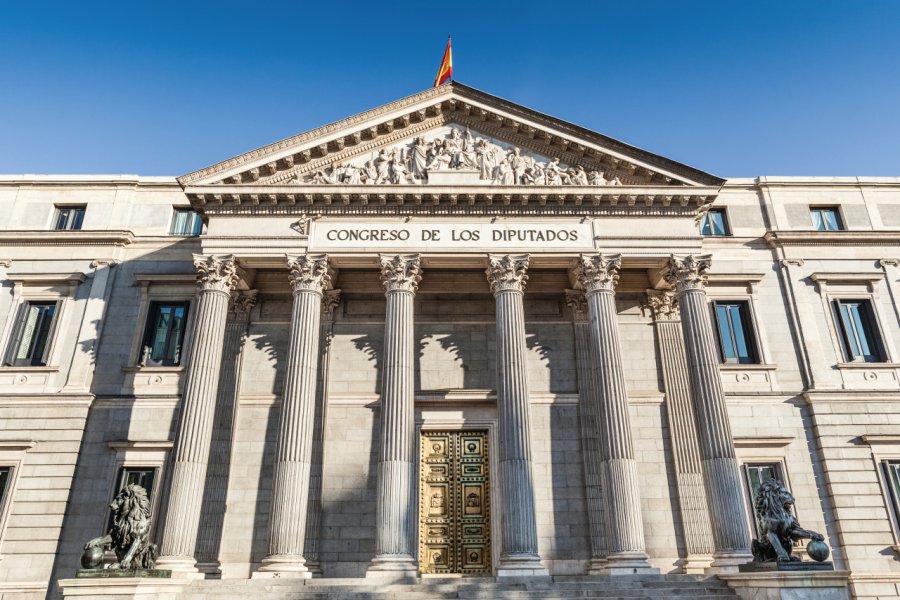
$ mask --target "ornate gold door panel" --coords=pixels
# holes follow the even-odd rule
[[[455,573],[484,575],[491,573],[488,437],[485,431],[458,431],[454,432],[422,432],[420,450],[420,572],[425,573]]]

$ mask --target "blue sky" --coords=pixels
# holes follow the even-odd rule
[[[495,2],[228,2],[90,2],[7,2],[0,6],[0,173],[136,173],[144,175],[178,175],[430,87],[448,34],[453,34],[455,80],[721,176],[794,175],[900,175],[900,1],[693,1]]]

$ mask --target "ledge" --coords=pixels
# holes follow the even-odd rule
[[[29,373],[54,373],[60,370],[58,366],[13,366],[0,366],[0,373],[20,372]]]
[[[747,448],[770,447],[784,447],[790,445],[795,439],[793,436],[769,437],[735,436],[733,440],[735,447]]]
[[[0,246],[18,246],[27,245],[54,246],[89,246],[100,245],[127,246],[135,241],[135,236],[131,231],[123,230],[106,230],[102,231],[94,230],[60,231],[54,230],[16,230],[12,231],[0,231]]]
[[[731,282],[742,283],[757,283],[765,277],[765,273],[710,273],[707,277],[708,282],[712,284],[719,283]]]
[[[164,284],[196,284],[197,278],[197,272],[189,273],[136,273],[132,276],[136,284],[143,285],[151,283]]]
[[[869,445],[878,444],[900,444],[900,434],[893,435],[889,434],[865,434],[860,436],[860,439],[865,443]],[[900,549],[900,546],[899,546],[894,549]]]
[[[180,373],[184,371],[186,367],[184,365],[174,366],[147,366],[136,365],[130,366],[122,367],[122,371],[128,373]]]
[[[720,370],[731,371],[776,371],[778,367],[774,364],[758,364],[722,363],[719,365]]]
[[[900,368],[900,363],[886,362],[845,362],[836,364],[837,368],[842,369],[874,370],[875,369],[893,369]]]
[[[7,279],[15,283],[31,284],[44,283],[61,284],[59,283],[72,284],[83,283],[86,279],[86,274],[79,272],[72,272],[70,273],[7,273]]]
[[[147,449],[169,449],[173,447],[174,442],[169,440],[121,440],[117,441],[112,441],[108,442],[108,447],[112,449]]]
[[[23,452],[33,448],[36,444],[36,442],[32,440],[0,440],[0,451],[14,451]]]
[[[874,284],[884,279],[884,272],[870,273],[837,273],[815,272],[809,276],[812,281],[817,282],[840,282],[861,283]]]
[[[886,231],[799,231],[776,230],[768,232],[763,236],[769,247],[815,245],[881,245],[896,246],[897,240],[900,236],[900,231],[894,230]]]

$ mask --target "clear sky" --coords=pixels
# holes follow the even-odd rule
[[[81,1],[0,3],[0,173],[135,173],[145,175],[179,175],[430,87],[449,32],[453,36],[455,80],[721,176],[794,175],[900,175],[900,0],[859,0],[559,1],[303,2]]]

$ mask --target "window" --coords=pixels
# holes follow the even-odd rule
[[[780,463],[775,462],[771,463],[746,463],[743,468],[746,480],[749,503],[753,524],[757,529],[755,507],[759,489],[763,482],[774,479],[782,482],[787,488],[787,482],[784,481],[781,471],[781,467]]]
[[[86,209],[86,206],[58,206],[56,209],[56,215],[54,227],[55,230],[80,230],[82,225]]]
[[[814,229],[820,231],[839,231],[844,229],[839,212],[837,207],[811,207],[810,210]]]
[[[5,505],[9,489],[13,466],[0,466],[0,513]]]
[[[886,460],[881,463],[884,470],[884,475],[888,490],[889,501],[892,506],[895,522],[900,523],[900,460]]]
[[[747,303],[743,301],[717,301],[713,303],[716,325],[718,330],[720,357],[723,363],[744,364],[752,364],[758,362],[752,327]]]
[[[701,235],[706,236],[729,236],[730,232],[727,221],[724,209],[719,208],[710,209],[701,219],[700,228]]]
[[[834,300],[842,343],[847,361],[855,362],[884,362],[884,355],[880,340],[878,336],[875,318],[871,302],[867,300]]]
[[[48,359],[48,353],[54,318],[57,312],[57,301],[26,301],[20,307],[15,327],[15,332],[7,352],[6,364],[14,366],[46,366]]]
[[[145,331],[141,361],[141,366],[174,366],[179,364],[186,325],[186,320],[189,302],[151,302]]]
[[[176,235],[195,236],[201,234],[202,220],[199,214],[188,208],[175,208],[171,234]]]
[[[127,466],[120,468],[118,479],[118,484],[115,488],[114,494],[117,494],[128,485],[135,484],[141,486],[146,490],[148,499],[152,505],[154,486],[157,474],[157,467]],[[112,528],[114,515],[111,510],[108,518],[107,531]]]

